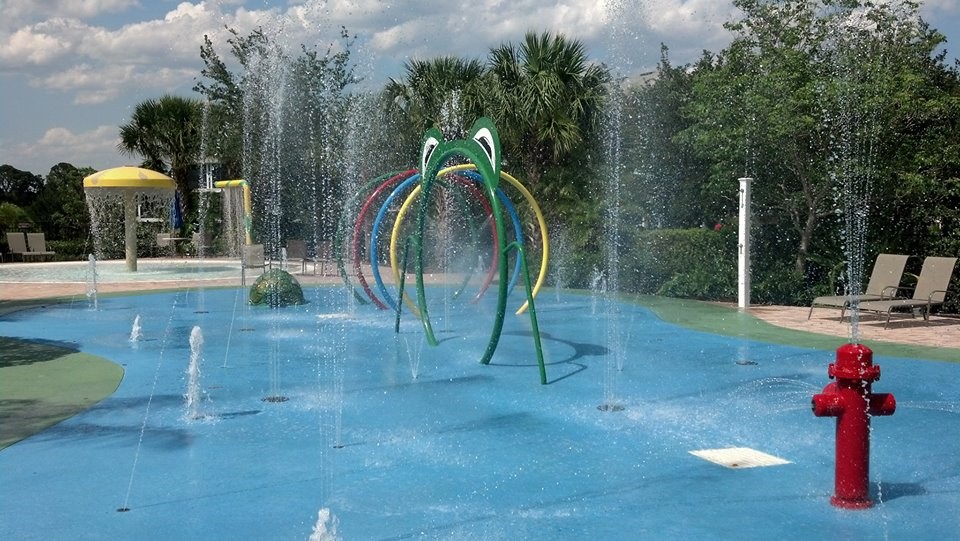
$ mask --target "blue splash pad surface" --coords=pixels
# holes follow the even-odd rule
[[[420,326],[407,314],[397,337],[392,315],[367,306],[351,307],[341,288],[308,288],[309,305],[275,310],[244,306],[245,291],[206,290],[101,299],[97,311],[82,303],[12,313],[0,318],[0,334],[58,341],[123,364],[127,373],[116,393],[93,408],[0,452],[0,539],[308,539],[322,508],[336,516],[340,539],[625,539],[948,538],[960,528],[960,365],[877,356],[884,375],[873,389],[896,394],[897,413],[873,420],[871,483],[877,506],[864,512],[833,509],[834,419],[813,417],[809,399],[825,385],[833,352],[773,345],[695,332],[664,323],[642,308],[627,304],[595,314],[591,297],[542,295],[537,305],[550,385],[540,386],[528,318],[509,315],[492,365],[479,365],[493,319],[491,301],[481,306],[430,304],[441,346],[424,345]],[[748,447],[792,461],[787,465],[733,470],[690,455],[692,449]],[[189,336],[194,325],[203,331],[200,420],[187,419],[184,403],[190,354]],[[619,335],[624,344],[621,371],[607,337]],[[142,316],[143,340],[131,344],[129,334],[136,315]],[[598,411],[611,397],[625,409],[617,412]],[[273,395],[287,401],[264,402]]]

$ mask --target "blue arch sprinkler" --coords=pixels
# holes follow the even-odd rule
[[[440,130],[433,128],[427,131],[422,140],[420,162],[421,195],[416,228],[410,240],[415,252],[415,269],[418,307],[427,342],[434,346],[438,344],[431,325],[425,294],[423,276],[423,239],[432,186],[437,180],[438,173],[449,159],[456,156],[465,158],[474,164],[482,182],[484,194],[491,208],[498,239],[498,272],[499,276],[498,297],[494,326],[486,349],[480,362],[488,365],[498,345],[505,316],[509,282],[507,256],[513,250],[517,251],[525,281],[528,309],[539,369],[541,384],[546,384],[547,380],[534,301],[534,294],[522,244],[519,240],[507,243],[500,203],[496,195],[501,173],[500,162],[501,150],[498,132],[490,119],[483,117],[475,122],[470,131],[470,138],[445,141]]]

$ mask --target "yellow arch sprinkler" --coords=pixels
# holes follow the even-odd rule
[[[495,322],[487,348],[480,362],[488,365],[500,339],[505,314],[509,280],[507,260],[510,250],[517,250],[525,281],[527,304],[539,367],[541,384],[546,384],[547,380],[534,302],[534,291],[526,264],[523,247],[519,240],[507,243],[500,204],[496,195],[500,177],[500,144],[497,130],[488,118],[480,118],[472,125],[470,139],[444,141],[442,133],[436,127],[427,131],[422,141],[420,163],[420,181],[421,195],[416,230],[411,240],[416,251],[415,268],[419,314],[428,342],[432,345],[438,344],[431,325],[426,300],[423,277],[423,240],[431,190],[440,170],[448,159],[454,156],[464,157],[473,163],[482,180],[484,194],[491,208],[497,234],[499,256],[498,260],[499,288]]]

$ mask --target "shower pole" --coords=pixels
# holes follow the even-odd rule
[[[750,224],[751,220],[750,213],[750,188],[753,178],[745,177],[738,179],[740,184],[739,193],[738,272],[738,308],[743,309],[749,308],[750,302]]]

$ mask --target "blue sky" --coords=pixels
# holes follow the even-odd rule
[[[449,55],[483,59],[490,48],[505,42],[521,40],[526,31],[550,30],[583,40],[589,55],[627,73],[649,70],[659,58],[659,43],[666,43],[676,65],[694,60],[702,50],[720,51],[731,39],[721,24],[735,15],[732,2],[713,0],[451,0],[310,0],[306,1],[220,0],[181,2],[170,0],[0,0],[0,162],[44,176],[59,161],[101,169],[139,161],[116,152],[119,126],[127,122],[136,103],[168,93],[189,96],[202,65],[198,52],[205,33],[217,44],[226,44],[225,25],[244,33],[259,26],[293,44],[306,43],[324,50],[342,24],[359,37],[355,55],[368,83],[379,86],[389,78],[402,76],[404,60]],[[951,62],[960,55],[960,0],[929,0],[922,3],[921,15],[948,38],[947,49]]]

